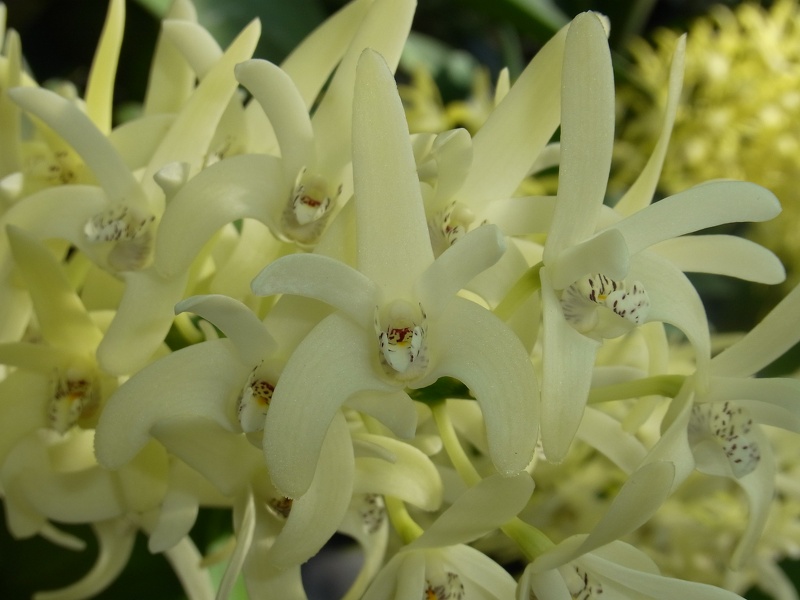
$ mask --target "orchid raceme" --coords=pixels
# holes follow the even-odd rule
[[[614,77],[608,33],[617,25],[595,11],[548,21],[553,34],[527,64],[502,70],[494,89],[481,77],[469,112],[443,114],[432,79],[419,84],[424,64],[413,90],[395,82],[394,70],[419,62],[414,0],[352,0],[311,32],[282,62],[255,57],[261,26],[253,20],[224,48],[214,39],[191,0],[174,0],[164,14],[140,110],[123,123],[115,122],[117,65],[124,65],[125,1],[111,0],[84,91],[72,84],[42,85],[28,70],[24,43],[0,11],[0,489],[6,528],[15,540],[36,536],[73,551],[88,545],[69,528],[82,525],[100,546],[94,566],[66,581],[8,593],[0,582],[0,596],[74,600],[99,596],[142,559],[136,537],[142,533],[152,560],[169,562],[189,599],[288,598],[313,600],[319,561],[357,556],[337,597],[352,600],[738,598],[755,584],[779,600],[798,600],[779,564],[800,549],[799,382],[781,361],[791,361],[800,323],[800,288],[793,290],[749,332],[721,335],[688,273],[732,277],[758,285],[781,283],[785,269],[769,250],[713,226],[773,219],[782,209],[772,192],[729,174],[658,199],[656,189],[682,101],[686,40],[676,41],[651,155],[625,167],[637,177],[622,193],[614,182]],[[758,313],[754,296],[732,299],[744,316]],[[55,560],[47,552],[36,567],[43,574]],[[423,120],[426,133],[410,133]]]

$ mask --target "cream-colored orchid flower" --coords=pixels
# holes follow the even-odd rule
[[[291,496],[302,496],[316,467],[320,443],[329,424],[343,403],[358,401],[358,406],[392,402],[404,416],[402,425],[386,423],[406,437],[414,431],[413,405],[403,389],[425,387],[447,374],[468,384],[483,409],[492,457],[499,471],[510,474],[524,468],[531,458],[536,438],[537,387],[530,360],[518,339],[497,318],[475,304],[454,295],[478,273],[495,262],[505,249],[496,229],[489,226],[474,231],[434,261],[405,120],[390,70],[376,52],[365,51],[359,63],[354,106],[354,170],[356,201],[358,270],[322,255],[290,255],[272,263],[253,281],[254,292],[266,295],[278,293],[295,294],[320,299],[340,310],[319,324],[297,348],[277,385],[265,427],[264,444],[266,459],[277,485]]]
[[[615,541],[566,564],[545,566],[547,555],[535,561],[528,566],[519,582],[516,596],[518,600],[571,600],[577,598],[584,600],[603,600],[607,598],[639,598],[651,600],[670,600],[680,596],[700,600],[741,600],[741,596],[729,591],[704,584],[677,579],[661,575],[657,566],[641,551],[623,542]]]
[[[680,328],[694,345],[701,372],[705,372],[710,352],[705,314],[699,297],[680,267],[772,281],[782,279],[783,271],[776,259],[753,244],[741,249],[742,268],[721,267],[728,240],[692,238],[688,243],[699,242],[709,259],[698,258],[691,267],[647,249],[663,241],[680,247],[679,236],[704,227],[740,220],[762,220],[774,217],[781,210],[774,196],[762,187],[740,182],[710,182],[646,207],[651,199],[669,135],[680,89],[682,46],[678,47],[671,85],[671,102],[659,145],[629,194],[620,203],[619,212],[633,214],[621,219],[603,208],[611,156],[614,123],[613,76],[604,26],[596,16],[586,12],[572,22],[567,37],[563,72],[560,180],[543,254],[541,271],[543,329],[542,394],[542,440],[548,460],[562,461],[580,422],[590,383],[591,370],[601,338],[621,336],[633,327],[649,321],[667,322]],[[535,215],[545,215],[549,202],[523,204],[523,198],[506,204],[511,213],[504,220],[520,218],[514,230],[521,233],[526,221],[532,225]],[[767,268],[767,275],[757,274],[761,267]]]

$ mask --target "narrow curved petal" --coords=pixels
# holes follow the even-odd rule
[[[234,346],[246,365],[256,365],[266,356],[274,351],[276,347],[276,342],[258,317],[244,304],[234,299],[223,295],[216,294],[212,295],[193,296],[178,303],[175,307],[176,314],[183,312],[192,312],[212,323],[221,330]]]
[[[646,449],[642,443],[635,435],[624,429],[620,422],[609,415],[587,406],[576,435],[577,438],[588,444],[604,455],[626,473],[632,473],[642,462],[646,454]]]
[[[210,71],[223,54],[223,51],[212,35],[201,25],[195,21],[183,19],[164,19],[162,23],[162,32],[169,41],[181,54],[198,78],[202,80]]]
[[[395,460],[390,462],[377,457],[357,457],[353,493],[377,494],[395,497],[428,511],[437,510],[441,504],[443,489],[441,479],[436,468],[429,458],[419,450],[406,443],[384,436],[366,434],[358,437],[359,441],[377,444],[393,454]]]
[[[490,201],[511,197],[514,192],[554,133],[561,117],[561,98],[562,64],[568,27],[564,27],[540,49],[516,81],[508,93],[490,115],[473,139],[473,157],[472,166],[458,196],[479,214]]]
[[[494,464],[500,473],[511,475],[523,470],[531,460],[538,436],[539,404],[538,387],[532,364],[526,351],[517,337],[504,323],[489,311],[465,299],[456,298],[429,331],[433,369],[424,382],[417,382],[413,387],[422,387],[442,376],[454,377],[466,385],[478,401],[484,417],[490,454]]]
[[[248,493],[245,501],[245,505],[241,519],[236,526],[235,538],[236,542],[234,549],[230,557],[217,592],[217,598],[228,599],[247,557],[253,538],[256,522],[256,510],[252,493]]]
[[[353,109],[353,171],[357,221],[358,269],[383,289],[386,299],[409,297],[413,284],[433,260],[427,223],[404,113],[393,76],[381,56],[371,50],[365,50],[359,63]]]
[[[468,543],[503,525],[515,517],[525,506],[529,500],[534,488],[533,481],[528,473],[524,472],[511,477],[496,474],[482,480],[459,496],[451,506],[434,521],[419,538],[407,546],[407,550],[427,548],[435,548]]]
[[[559,171],[558,197],[552,227],[545,245],[545,260],[546,264],[567,248],[593,235],[606,190],[611,160],[614,125],[614,81],[606,32],[596,14],[583,12],[573,20],[569,27],[565,44],[561,94],[561,163]]]
[[[202,564],[202,556],[188,535],[175,545],[164,552],[165,557],[169,562],[174,572],[180,581],[188,600],[212,600],[215,596],[209,572]]]
[[[73,103],[46,89],[30,87],[31,88],[16,88],[7,92],[13,101],[43,121],[57,133],[79,154],[99,183],[110,200],[144,204],[146,200],[143,196],[139,184],[103,132],[97,128],[90,118]]]
[[[545,233],[550,229],[555,209],[557,198],[553,196],[529,196],[525,197],[513,197],[494,201],[487,206],[485,214],[488,221],[499,226],[505,235],[514,236],[527,235],[533,233]]]
[[[265,60],[253,59],[235,66],[235,75],[238,81],[251,92],[255,100],[259,103],[273,128],[278,141],[284,166],[284,175],[288,181],[293,181],[298,175],[303,167],[309,166],[314,152],[314,136],[307,107],[289,75],[279,67]]]
[[[158,114],[129,121],[114,128],[108,137],[110,141],[130,170],[134,171],[145,166],[156,149],[161,142],[174,121],[174,114]]]
[[[542,284],[542,323],[544,351],[543,355],[541,393],[541,433],[544,452],[550,462],[559,462],[564,459],[580,424],[588,396],[598,342],[578,332],[566,321],[545,267],[540,272]]]
[[[772,219],[781,212],[780,204],[772,192],[753,183],[733,181],[715,181],[704,183],[659,201],[627,217],[610,227],[622,232],[632,254],[659,242],[721,224],[739,222],[758,222]]]
[[[453,197],[464,184],[466,178],[471,171],[473,153],[472,148],[472,139],[467,131],[461,128],[444,132],[436,136],[431,151],[436,158],[437,170],[435,198],[433,202],[433,206],[439,206]]]
[[[356,67],[362,52],[368,48],[382,56],[391,72],[395,71],[410,28],[416,5],[416,0],[375,0],[368,11],[347,49],[325,94],[312,119],[315,136],[317,161],[315,168],[319,170],[321,175],[333,181],[340,177],[340,173],[351,158],[351,142],[350,133],[354,115],[354,95],[358,95],[361,85],[357,83]]]
[[[156,524],[150,533],[148,541],[148,550],[152,553],[159,553],[174,547],[178,544],[188,535],[196,520],[199,510],[199,500],[192,487],[197,477],[196,472],[189,468],[182,461],[172,460],[170,464],[169,486],[159,510]]]
[[[134,373],[143,367],[152,357],[164,340],[174,319],[174,305],[180,298],[186,285],[186,276],[169,279],[163,278],[152,269],[124,273],[126,290],[116,313],[97,350],[97,361],[106,372],[118,375]]]
[[[308,490],[313,478],[327,430],[342,405],[351,394],[366,389],[390,391],[394,388],[377,377],[373,364],[378,362],[370,353],[370,349],[377,353],[377,347],[363,330],[343,315],[335,313],[321,322],[297,348],[282,373],[274,392],[265,423],[264,434],[264,453],[274,485],[290,498],[299,498]]]
[[[278,259],[267,266],[256,276],[251,285],[254,294],[261,296],[270,296],[276,294],[285,294],[298,295],[319,300],[339,309],[361,326],[366,328],[370,327],[374,319],[374,310],[380,299],[380,291],[374,282],[360,272],[339,261],[322,255],[312,254],[293,254]]]
[[[6,94],[1,94],[0,99],[0,180],[10,174],[20,172],[22,159],[21,150],[22,141],[21,130],[20,108],[12,102]],[[0,47],[4,48],[6,61],[5,84],[7,90],[21,85],[22,71],[22,54],[19,34],[11,29],[3,47],[2,34],[0,34]],[[5,30],[4,24],[0,22],[0,32]]]
[[[613,208],[622,215],[629,215],[645,208],[652,200],[657,186],[668,147],[681,95],[684,71],[686,40],[686,34],[679,38],[673,54],[670,70],[664,119],[659,137],[647,163],[642,171],[630,188]]]
[[[289,197],[290,186],[283,178],[280,159],[262,155],[242,155],[229,158],[205,169],[187,182],[170,202],[161,220],[156,237],[156,249],[153,266],[165,277],[174,277],[186,272],[202,248],[217,230],[227,224],[242,218],[253,218],[275,229],[278,220],[278,216]]]
[[[493,225],[484,225],[468,233],[442,253],[421,275],[416,287],[419,299],[429,318],[435,319],[442,313],[452,298],[476,276],[496,263],[506,251],[506,244],[500,229]]]
[[[672,463],[665,461],[657,461],[643,465],[628,478],[612,502],[610,507],[586,538],[576,547],[559,545],[536,559],[537,568],[544,570],[558,567],[623,537],[631,533],[647,522],[656,512],[668,497],[673,484],[675,469]]]
[[[106,136],[111,131],[112,119],[114,86],[118,60],[123,37],[125,18],[125,0],[111,0],[109,6],[101,36],[92,64],[89,74],[85,92],[86,110],[89,117],[99,130]]]
[[[195,81],[195,74],[188,65],[180,51],[169,40],[163,31],[160,31],[152,60],[146,92],[143,104],[143,114],[147,116],[177,113],[189,97]],[[165,16],[165,20],[170,19],[197,22],[197,14],[191,0],[174,0]]]
[[[103,336],[90,317],[77,294],[70,284],[64,271],[50,250],[23,230],[11,226],[6,228],[12,254],[32,299],[42,337],[49,345],[73,350],[78,353],[92,353]]]
[[[178,115],[169,131],[148,164],[142,176],[142,184],[152,198],[161,198],[161,191],[155,189],[156,184],[152,177],[165,165],[174,162],[186,162],[196,169],[200,167],[221,118],[236,90],[238,84],[233,75],[233,69],[236,64],[250,58],[260,35],[260,23],[256,20],[246,26],[200,83]]]
[[[301,564],[316,554],[337,530],[349,506],[353,490],[354,464],[352,444],[349,430],[345,418],[340,412],[334,416],[323,442],[320,456],[312,482],[305,494],[293,502],[291,512],[283,528],[270,549],[270,562],[279,568],[287,568]]]
[[[800,286],[796,286],[769,314],[739,341],[713,358],[711,365],[713,375],[746,377],[754,374],[781,356],[800,340],[800,329],[796,325],[800,320]]]
[[[98,423],[95,440],[95,449],[99,462],[110,469],[119,468],[130,460],[150,440],[150,430],[157,422],[185,415],[205,416],[231,431],[237,431],[233,416],[228,414],[231,396],[240,390],[246,380],[248,368],[239,361],[227,340],[216,340],[191,346],[166,356],[132,377],[121,386],[108,401]]]
[[[535,572],[531,564],[526,569],[519,583],[517,591],[517,600],[529,600],[532,592],[535,598],[547,598],[553,600],[574,600],[573,595],[569,591],[563,578],[559,572],[555,570],[549,570],[541,572]]]
[[[445,548],[443,560],[446,569],[459,573],[465,588],[466,598],[482,600],[506,600],[513,597],[516,586],[516,582],[506,569],[482,552],[468,545],[461,544]]]
[[[698,375],[701,379],[707,376],[710,353],[710,338],[704,305],[694,287],[684,274],[668,261],[651,252],[641,252],[633,257],[629,276],[632,281],[640,280],[647,291],[651,303],[646,322],[657,321],[671,324],[681,330],[687,337],[695,349]]]
[[[668,259],[684,272],[697,272],[724,275],[764,284],[777,284],[785,281],[786,273],[784,266],[774,253],[760,245],[746,239],[731,235],[688,235],[666,240],[651,247],[652,251]]]
[[[346,51],[354,33],[362,22],[373,0],[355,0],[348,3],[333,15],[328,18],[306,37],[279,66],[290,76],[302,98],[306,109],[310,110],[326,81]]]
[[[99,547],[97,560],[91,570],[79,581],[62,589],[35,593],[34,600],[75,600],[91,597],[99,593],[106,588],[113,582],[126,566],[132,552],[136,536],[136,530],[127,519],[114,519],[116,520],[93,522],[91,526],[95,533]]]

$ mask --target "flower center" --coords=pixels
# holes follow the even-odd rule
[[[286,519],[290,516],[293,503],[293,500],[287,497],[280,497],[272,498],[267,502],[267,506],[272,513],[281,518]]]
[[[444,209],[436,213],[428,222],[428,228],[434,255],[438,256],[464,235],[475,219],[475,215],[466,207],[459,203],[454,201]]]
[[[693,445],[705,439],[712,439],[719,445],[730,464],[734,477],[740,478],[752,472],[759,464],[761,457],[758,444],[750,435],[754,423],[748,411],[732,402],[721,402],[697,404],[693,406],[688,430],[690,443]]]
[[[385,318],[381,318],[381,312],[376,306],[375,329],[378,338],[380,351],[379,358],[384,371],[400,381],[406,381],[419,377],[424,371],[428,364],[427,347],[425,339],[427,327],[425,322],[426,316],[421,306],[417,309],[407,301],[395,300],[384,310]]]
[[[372,534],[377,532],[386,519],[386,508],[382,497],[377,494],[365,494],[358,506],[358,513],[362,518],[366,532]]]
[[[89,242],[93,243],[114,242],[115,245],[108,257],[109,266],[118,271],[126,271],[139,270],[145,266],[151,254],[153,238],[152,225],[155,220],[154,216],[126,206],[119,206],[97,214],[87,221],[84,227],[84,234]]]
[[[80,418],[90,416],[99,404],[98,392],[94,383],[89,378],[78,376],[67,376],[58,378],[53,396],[48,407],[48,417],[50,427],[59,433],[63,434],[75,425]]]
[[[603,588],[601,584],[595,580],[589,573],[577,566],[573,566],[561,570],[563,576],[569,592],[571,596],[574,600],[590,600],[602,598]]]
[[[631,284],[621,281],[615,281],[602,274],[591,274],[580,279],[563,291],[561,304],[565,319],[578,331],[586,334],[593,332],[607,338],[616,337],[625,333],[633,326],[639,325],[646,319],[650,304],[649,297],[641,282],[636,281]],[[611,318],[602,318],[606,314]]]
[[[264,422],[276,385],[265,379],[256,376],[254,371],[250,376],[247,383],[243,389],[237,404],[237,415],[243,431],[247,433],[263,430]]]
[[[331,210],[342,189],[341,184],[334,195],[329,192],[330,188],[326,179],[316,175],[310,174],[304,169],[299,176],[293,192],[284,210],[282,224],[286,241],[294,241],[301,244],[312,244],[316,242],[321,234],[330,215]]]
[[[434,582],[426,579],[426,586],[422,596],[423,600],[462,600],[465,596],[465,589],[457,574],[452,572],[445,572],[443,580]]]

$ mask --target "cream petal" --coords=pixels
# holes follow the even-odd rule
[[[160,191],[155,189],[156,184],[152,177],[165,165],[174,162],[188,162],[195,170],[199,168],[205,156],[218,124],[236,90],[238,84],[233,75],[233,69],[236,64],[250,58],[260,35],[260,23],[256,20],[250,23],[236,38],[200,83],[179,113],[169,131],[149,162],[142,176],[142,183],[152,198],[160,198]]]
[[[455,501],[422,535],[407,546],[407,550],[442,547],[470,542],[501,526],[512,519],[525,507],[534,489],[533,481],[528,473],[521,473],[510,477],[496,474],[482,480],[459,496]]]
[[[280,212],[289,196],[291,186],[283,179],[280,159],[261,155],[243,155],[229,158],[206,169],[188,181],[169,204],[161,220],[156,237],[154,266],[164,277],[174,277],[186,272],[203,247],[216,231],[228,223],[244,218],[254,218],[276,230]]]
[[[536,376],[526,350],[513,332],[489,311],[465,299],[455,298],[445,313],[431,327],[429,334],[433,370],[422,382],[415,382],[414,387],[423,387],[443,376],[455,377],[469,388],[481,407],[486,426],[486,432],[492,462],[500,473],[511,475],[523,470],[531,460],[538,435],[539,397]]]
[[[417,423],[417,412],[414,403],[405,391],[399,390],[388,392],[384,391],[366,390],[367,391],[354,393],[346,400],[345,405],[377,419],[388,428],[396,437],[409,440],[414,437]]]
[[[481,600],[506,600],[513,597],[516,586],[516,582],[506,569],[482,552],[467,545],[459,545],[446,548],[443,560],[446,569],[452,568],[452,572],[456,572],[464,585],[466,598]]]
[[[174,546],[166,550],[164,554],[181,583],[188,600],[212,600],[215,596],[209,572],[202,564],[202,557],[191,539],[187,535]]]
[[[355,83],[357,63],[363,51],[368,48],[380,54],[393,73],[396,68],[410,28],[416,5],[416,0],[374,0],[362,23],[353,37],[312,119],[316,142],[317,168],[322,176],[332,181],[337,180],[346,164],[350,162],[351,152],[351,126],[355,114],[354,97],[367,91],[360,92],[361,84]],[[403,116],[403,125],[407,134],[407,127]],[[391,189],[389,184],[384,189]],[[402,108],[399,114],[404,115]]]
[[[780,213],[781,207],[776,197],[768,190],[753,183],[733,181],[715,181],[704,183],[659,201],[631,215],[610,227],[622,233],[632,254],[659,242],[688,233],[726,223],[741,222],[758,222],[772,219]]]
[[[46,425],[47,407],[53,392],[53,383],[48,376],[41,373],[22,370],[17,370],[7,375],[0,383],[0,466],[6,456],[20,439]]]
[[[506,243],[500,230],[495,225],[484,225],[468,233],[442,253],[422,274],[416,285],[417,294],[422,305],[429,318],[436,319],[445,309],[452,298],[476,276],[496,263],[506,251]]]
[[[171,279],[165,279],[152,269],[128,272],[123,275],[126,283],[126,290],[114,317],[97,349],[97,359],[100,366],[108,373],[119,375],[134,373],[142,368],[152,357],[164,340],[174,319],[174,305],[180,298],[186,285],[186,277],[178,277]]]
[[[304,296],[322,301],[342,311],[362,327],[367,328],[371,327],[374,317],[375,306],[380,302],[380,291],[374,282],[362,273],[339,261],[322,255],[312,254],[293,254],[281,258],[271,263],[256,276],[251,285],[254,294],[261,296],[270,296],[278,293]]]
[[[276,343],[259,318],[244,304],[227,296],[215,294],[213,295],[192,296],[178,303],[175,307],[176,314],[183,312],[191,312],[209,321],[222,331],[232,343],[246,365],[256,365],[276,349]]]
[[[710,381],[710,391],[703,399],[712,402],[734,400],[738,406],[745,407],[757,422],[786,429],[800,433],[800,381],[788,378],[750,378],[728,377],[712,377]]]
[[[555,295],[546,267],[540,271],[542,286],[542,324],[544,349],[542,367],[541,398],[541,435],[544,452],[550,462],[559,462],[564,459],[581,421],[590,387],[592,368],[599,342],[578,332],[564,318],[559,300]]]
[[[552,226],[545,245],[545,263],[547,264],[567,248],[593,235],[606,190],[612,151],[614,127],[614,83],[607,37],[602,24],[595,13],[582,13],[573,20],[569,27],[565,44],[561,96],[561,163],[559,171],[558,197]]]
[[[158,114],[129,121],[115,128],[107,137],[130,170],[134,171],[145,166],[174,121],[174,115],[168,114]]]
[[[376,494],[391,496],[412,504],[427,511],[437,510],[441,504],[443,491],[441,479],[436,468],[429,458],[419,450],[408,444],[384,436],[365,434],[358,436],[357,440],[377,444],[393,454],[395,461],[389,462],[377,457],[363,457],[357,458],[353,493]]]
[[[279,67],[265,60],[253,59],[235,66],[235,75],[238,81],[250,91],[263,110],[272,125],[279,144],[284,168],[284,175],[288,181],[293,181],[305,166],[310,166],[314,150],[314,136],[307,107],[289,75]]]
[[[236,544],[228,562],[217,592],[217,597],[221,599],[228,599],[247,557],[253,538],[256,522],[256,511],[252,493],[248,493],[241,519],[235,527]]]
[[[624,429],[621,423],[609,415],[587,406],[576,435],[577,438],[593,447],[605,456],[626,473],[632,473],[645,457],[646,449],[642,443],[635,435]]]
[[[119,468],[130,460],[149,440],[151,428],[159,422],[184,415],[206,416],[230,431],[238,431],[234,416],[227,413],[232,394],[238,392],[246,379],[248,368],[241,363],[227,340],[215,340],[194,345],[168,355],[138,373],[125,382],[108,401],[98,423],[95,441],[95,449],[99,462],[110,469]]]
[[[77,105],[49,90],[30,87],[32,88],[16,88],[7,92],[13,101],[43,121],[64,139],[80,156],[89,168],[110,200],[142,205],[146,202],[139,184],[106,137]]]
[[[328,78],[346,51],[349,44],[371,5],[374,0],[355,0],[348,3],[333,15],[329,17],[313,31],[296,47],[279,66],[290,76],[301,96],[305,107],[310,110]]]
[[[353,393],[367,389],[390,391],[394,388],[377,377],[373,364],[377,362],[377,343],[370,340],[366,332],[344,316],[334,313],[321,322],[298,347],[287,364],[275,389],[265,423],[264,434],[264,451],[267,464],[276,487],[288,497],[299,498],[307,491],[317,466],[325,434],[343,402]],[[369,355],[371,348],[376,356]]]
[[[383,564],[389,530],[388,522],[382,498],[374,495],[364,496],[354,495],[350,507],[339,529],[341,533],[356,540],[361,547],[364,559],[358,574],[342,600],[356,600],[361,599],[369,583],[373,580]]]
[[[112,119],[114,86],[118,60],[123,37],[125,18],[125,0],[111,0],[101,36],[92,64],[89,74],[85,92],[86,112],[99,131],[106,135],[111,131]]]
[[[634,472],[626,481],[612,502],[610,507],[586,538],[575,548],[572,544],[558,545],[536,559],[537,569],[544,570],[555,568],[606,545],[631,533],[650,520],[668,497],[673,484],[675,469],[672,463],[665,461],[657,461],[646,464]]]
[[[534,233],[544,233],[548,231],[551,225],[557,200],[556,196],[529,196],[525,197],[515,197],[497,200],[488,205],[485,214],[488,221],[499,226],[505,235],[518,236]]]
[[[697,363],[697,372],[703,386],[702,379],[707,377],[710,354],[710,337],[704,306],[696,290],[686,276],[668,261],[651,252],[639,252],[632,260],[629,278],[633,281],[641,281],[649,296],[651,304],[646,322],[657,321],[671,324],[681,330],[687,337],[695,349],[695,356]]]
[[[143,103],[143,113],[145,117],[161,114],[177,113],[188,98],[194,86],[195,74],[189,67],[180,51],[175,47],[162,30],[159,34],[151,65],[145,97]],[[198,18],[191,0],[174,0],[166,14],[164,19],[194,21]]]
[[[614,207],[617,212],[626,216],[641,210],[650,204],[655,193],[668,147],[681,95],[683,79],[685,58],[686,34],[679,38],[673,53],[667,90],[667,97],[663,124],[656,145],[640,175]]]
[[[600,273],[612,279],[623,279],[627,274],[629,267],[629,261],[630,253],[623,236],[613,230],[602,232],[587,240],[564,249],[554,260],[548,263],[548,271],[553,287],[559,290],[564,289],[579,279],[591,273]]]
[[[413,283],[433,261],[427,223],[409,139],[408,128],[393,76],[381,56],[371,50],[365,50],[359,63],[353,109],[353,162],[358,242],[358,269],[382,288],[387,299],[408,298]]]
[[[526,569],[519,583],[517,593],[517,600],[530,600],[532,592],[535,598],[545,598],[555,600],[574,600],[574,597],[570,593],[563,578],[559,572],[555,570],[551,570],[540,572],[535,572],[530,564]]]
[[[160,553],[176,546],[188,535],[196,520],[199,510],[199,500],[192,487],[194,480],[192,475],[193,471],[182,462],[178,460],[172,460],[170,464],[169,483],[169,488],[158,511],[158,519],[154,528],[150,533],[148,541],[148,550],[152,553]]]
[[[210,32],[201,25],[192,20],[180,19],[164,19],[162,23],[162,31],[167,40],[177,49],[194,72],[198,79],[203,79],[211,70],[216,63],[223,56],[223,51]]]
[[[98,557],[93,567],[81,580],[67,587],[52,591],[38,592],[33,596],[34,600],[78,600],[91,597],[98,594],[112,583],[126,566],[132,552],[135,540],[135,529],[126,519],[117,519],[109,521],[92,522],[92,528],[96,535],[99,548]]]
[[[800,330],[794,325],[800,322],[800,286],[796,286],[779,304],[768,313],[766,317],[740,340],[713,358],[711,366],[713,375],[746,377],[754,374],[768,365],[781,356],[800,340]]]
[[[0,179],[21,171],[21,128],[20,109],[9,98],[6,94],[1,94],[0,99]],[[0,47],[3,47],[6,59],[5,86],[7,90],[21,85],[22,59],[20,37],[16,31],[10,29],[5,46],[2,46],[2,33],[0,33]],[[0,22],[0,32],[4,32],[4,25]]]
[[[19,269],[20,274],[31,296],[42,336],[46,342],[53,346],[73,350],[77,353],[92,353],[103,336],[88,314],[80,299],[70,284],[64,271],[50,250],[26,232],[15,227],[7,227],[7,233],[13,257]]]
[[[773,252],[749,240],[731,235],[688,235],[666,240],[651,247],[652,251],[668,259],[684,272],[695,272],[719,274],[764,284],[777,284],[783,282],[786,277],[785,269],[780,260]]]
[[[432,205],[439,207],[454,196],[463,185],[466,178],[471,171],[472,159],[472,140],[468,132],[464,129],[455,129],[437,135],[432,146],[431,151],[436,158],[437,168],[435,195]]]
[[[509,92],[492,112],[473,138],[473,158],[472,167],[459,193],[459,198],[470,205],[476,212],[481,212],[489,201],[507,198],[512,195],[554,133],[561,117],[561,99],[560,90],[565,43],[568,27],[564,27],[541,48],[513,85]]]
[[[311,485],[303,496],[294,500],[290,514],[270,550],[270,562],[279,568],[286,568],[299,565],[315,555],[337,530],[349,506],[353,488],[354,466],[352,443],[346,420],[341,413],[337,413],[333,419],[323,442],[321,452]]]

